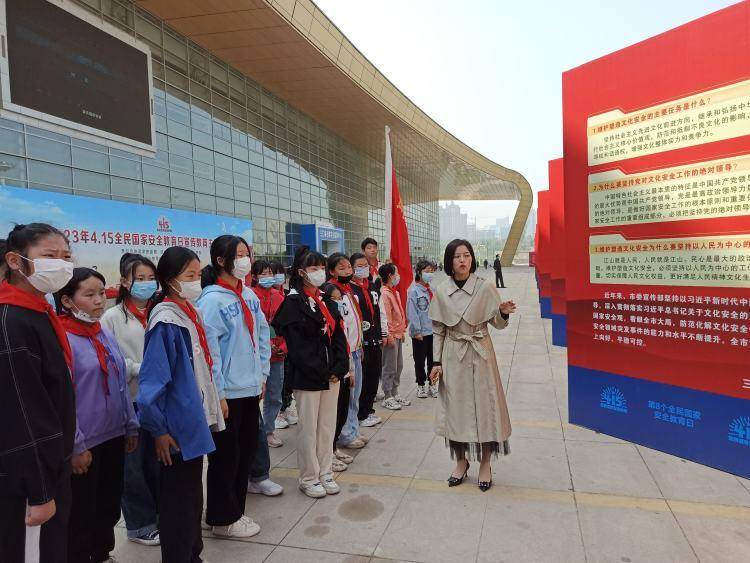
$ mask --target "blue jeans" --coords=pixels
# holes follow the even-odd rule
[[[282,405],[282,394],[284,379],[284,362],[270,362],[270,372],[266,382],[266,387],[263,402],[263,408],[262,417],[264,422],[263,428],[267,435],[275,431],[275,420],[278,415]]]
[[[158,528],[157,500],[158,496],[159,467],[155,452],[154,440],[150,434],[144,430],[139,429],[138,446],[132,453],[124,455],[124,487],[121,502],[121,506],[127,529],[127,536],[131,538],[144,536]]]
[[[258,444],[256,450],[255,455],[250,464],[249,477],[249,481],[255,483],[263,481],[270,477],[270,458],[269,449],[266,432],[264,428],[264,420],[262,415],[260,419],[259,429]]]
[[[359,421],[358,417],[359,407],[359,399],[362,388],[362,350],[352,351],[355,375],[355,385],[350,391],[348,416],[340,435],[339,442],[343,445],[349,444],[359,436]]]

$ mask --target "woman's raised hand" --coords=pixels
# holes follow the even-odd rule
[[[511,300],[500,303],[500,312],[508,315],[514,313],[516,310],[516,304]]]

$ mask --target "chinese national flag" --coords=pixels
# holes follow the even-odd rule
[[[390,177],[385,178],[391,182],[386,181],[386,195],[390,189],[391,197],[388,203],[387,212],[390,218],[390,258],[392,262],[398,269],[400,280],[397,290],[401,297],[402,307],[406,307],[407,290],[413,281],[413,274],[410,253],[409,237],[402,203],[398,186],[395,168],[393,167],[390,149],[390,141],[386,131],[386,174],[390,166]]]

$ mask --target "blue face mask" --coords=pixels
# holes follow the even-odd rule
[[[275,277],[271,276],[267,277],[265,277],[259,278],[258,283],[262,288],[269,289],[273,287],[277,282],[276,283]]]
[[[281,273],[277,274],[276,273],[273,279],[274,279],[276,285],[283,285],[285,282],[285,274]]]
[[[154,279],[150,281],[134,281],[130,289],[130,293],[132,297],[142,300],[148,300],[152,298],[157,289],[157,283]]]
[[[395,287],[399,284],[400,280],[400,276],[397,274],[391,278],[391,283],[393,287]]]
[[[421,276],[422,280],[427,284],[430,284],[434,276],[434,272],[422,272]]]

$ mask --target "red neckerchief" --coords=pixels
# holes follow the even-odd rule
[[[255,346],[254,335],[254,320],[251,312],[242,294],[244,285],[243,285],[242,281],[238,281],[235,287],[233,287],[222,279],[220,278],[216,280],[218,285],[233,292],[238,298],[241,305],[245,322],[249,332],[252,345]]]
[[[373,279],[376,279],[378,276],[378,264],[377,259],[374,265],[368,261],[368,262],[370,269],[370,274]]]
[[[74,335],[87,338],[94,348],[103,376],[102,384],[105,395],[110,395],[108,379],[109,375],[109,366],[107,360],[109,353],[103,344],[97,337],[101,332],[101,326],[99,322],[92,324],[84,323],[73,317],[68,315],[61,315],[60,320],[66,331]]]
[[[46,313],[63,352],[65,361],[69,369],[72,379],[73,375],[72,365],[73,361],[72,352],[65,329],[53,308],[43,297],[34,295],[15,286],[4,280],[0,285],[0,304],[10,304],[37,312]]]
[[[272,322],[276,312],[273,308],[273,295],[279,292],[274,288],[264,288],[259,285],[254,285],[252,289],[261,301],[261,308],[269,324]]]
[[[320,291],[316,288],[305,288],[303,293],[314,299],[326,322],[326,332],[331,340],[335,328],[335,322],[331,313],[320,297]]]
[[[335,278],[333,278],[329,281],[340,290],[344,294],[348,295],[356,310],[360,323],[363,319],[361,310],[357,299],[349,282],[345,284],[340,282]]]
[[[125,304],[127,309],[142,325],[144,329],[147,328],[148,321],[148,317],[147,310],[142,311],[137,308],[131,299],[126,299]]]
[[[374,318],[374,309],[369,290],[369,281],[365,279],[361,280],[355,277],[351,281],[361,288],[364,295],[365,301],[372,317]]]
[[[433,292],[432,292],[429,284],[427,283],[423,283],[425,284],[422,284],[427,290],[429,297],[430,300],[434,299],[433,298]]]
[[[184,304],[168,297],[163,301],[174,303],[186,314],[193,323],[198,334],[199,339],[199,343],[204,354],[211,376],[212,381],[213,379],[213,374],[212,370],[213,366],[213,361],[208,344],[205,329],[198,317],[196,310],[188,300]]]

